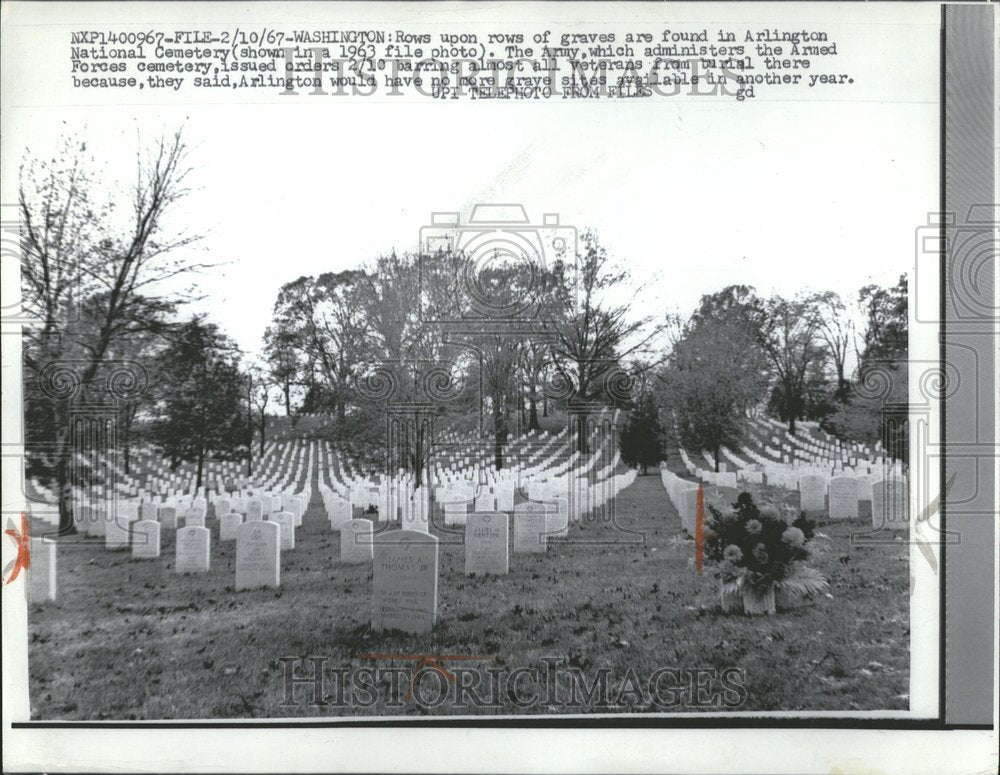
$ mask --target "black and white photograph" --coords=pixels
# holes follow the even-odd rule
[[[18,681],[11,718],[28,730],[126,723],[154,734],[159,725],[314,723],[574,725],[719,724],[878,729],[941,717],[942,544],[963,542],[941,523],[941,500],[955,484],[940,461],[944,403],[971,384],[941,352],[941,162],[940,6],[932,4],[539,3],[426,3],[4,3],[2,144],[5,704]],[[962,216],[981,243],[997,210],[986,201]],[[967,285],[996,308],[983,272]]]

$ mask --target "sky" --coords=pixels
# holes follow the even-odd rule
[[[193,258],[218,264],[198,279],[204,300],[196,304],[250,353],[258,349],[280,285],[300,276],[355,267],[384,251],[413,249],[434,211],[460,211],[465,220],[476,203],[522,203],[535,224],[547,213],[558,213],[561,226],[594,229],[615,259],[628,266],[643,314],[690,313],[702,295],[732,283],[752,284],[763,294],[832,289],[850,298],[866,283],[891,284],[912,266],[915,229],[935,207],[937,166],[929,150],[936,142],[936,105],[888,105],[790,102],[747,106],[737,125],[730,104],[595,105],[385,104],[275,108],[201,106],[172,109],[59,110],[60,122],[33,116],[25,147],[48,153],[63,130],[87,138],[88,148],[124,186],[133,172],[135,148],[182,124],[190,146],[191,192],[172,214],[170,225],[204,235]]]
[[[938,88],[935,58],[914,56],[938,40],[936,9],[899,11],[876,4],[847,18],[834,7],[811,6],[794,12],[829,31],[841,43],[835,66],[858,76],[850,91],[808,91],[736,102],[731,98],[525,102],[443,101],[422,97],[356,99],[267,95],[246,103],[211,90],[189,97],[147,90],[123,101],[111,91],[75,92],[67,86],[65,59],[44,53],[65,30],[44,22],[5,26],[5,110],[0,117],[3,157],[3,202],[16,201],[16,168],[26,149],[47,157],[63,132],[86,139],[89,152],[107,164],[108,195],[126,196],[138,148],[183,125],[190,147],[192,193],[172,213],[172,226],[205,235],[192,259],[218,265],[198,278],[203,299],[191,311],[205,312],[250,353],[258,350],[280,285],[304,275],[353,268],[387,251],[413,249],[434,211],[469,211],[476,203],[521,203],[534,223],[555,212],[564,226],[594,229],[613,257],[630,269],[634,281],[619,294],[644,314],[691,313],[701,296],[733,283],[753,285],[761,295],[831,289],[852,300],[865,283],[892,284],[913,266],[916,231],[938,207]],[[395,4],[387,8],[414,16],[402,26],[434,30],[459,20],[443,5],[437,18],[422,8]],[[713,24],[734,23],[741,14],[762,26],[776,6],[729,6],[713,14]],[[705,15],[700,4],[663,10],[645,3],[634,9],[660,21]],[[288,23],[313,14],[328,20],[328,9],[301,4],[281,15]],[[572,19],[577,12],[566,4],[548,3],[532,11]],[[141,4],[141,16],[172,18],[167,6]],[[338,6],[337,14],[370,16],[372,6]],[[204,5],[199,12],[228,18],[232,7]],[[589,13],[619,20],[614,6],[594,6]],[[114,19],[114,6],[98,6],[88,14],[106,13]],[[484,17],[501,11],[482,5],[476,11]],[[517,24],[532,25],[522,13]]]

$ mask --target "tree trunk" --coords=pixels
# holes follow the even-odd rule
[[[495,470],[501,470],[503,466],[503,450],[506,443],[507,435],[507,429],[502,412],[501,412],[497,405],[494,409],[494,433],[495,437],[494,446]]]
[[[202,481],[204,457],[204,449],[199,449],[198,458],[198,463],[196,479],[196,486],[195,488],[196,492],[202,487]]]
[[[336,409],[338,420],[342,422],[346,419],[346,407],[345,403],[342,399],[337,401]]]
[[[259,453],[262,458],[265,450],[266,419],[265,413],[262,410],[259,422],[259,432],[260,436],[259,447]]]
[[[71,535],[76,534],[70,491],[68,484],[69,476],[66,454],[59,454],[56,467],[56,477],[59,512],[59,522],[58,535]]]
[[[714,450],[714,461],[715,463],[714,470],[717,474],[719,472],[720,464],[719,455],[720,457],[720,447],[717,443]]]
[[[416,421],[415,444],[414,475],[415,488],[421,488],[423,480],[423,463],[424,457],[425,431],[421,426],[419,416]]]
[[[540,426],[537,405],[537,401],[533,391],[529,398],[529,417],[527,429],[529,431],[540,431]]]
[[[788,421],[788,430],[789,434],[795,434],[796,430],[796,413],[790,411]]]
[[[587,432],[587,416],[581,413],[575,417],[576,432],[578,436],[577,443],[577,450],[583,455],[589,454],[589,444]]]

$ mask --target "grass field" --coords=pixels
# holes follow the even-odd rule
[[[296,689],[299,705],[282,705],[287,690],[281,657],[327,656],[326,669],[374,667],[373,655],[468,655],[498,669],[541,668],[546,657],[590,675],[605,667],[615,705],[572,709],[539,701],[526,705],[508,691],[491,707],[460,712],[501,713],[634,712],[705,710],[683,695],[680,703],[667,708],[627,690],[630,670],[642,680],[662,668],[742,668],[746,697],[739,710],[857,710],[906,709],[909,701],[908,547],[904,541],[865,547],[850,544],[849,534],[859,526],[840,523],[819,526],[812,563],[828,577],[831,596],[776,616],[753,618],[716,611],[717,584],[708,572],[699,578],[692,568],[693,542],[683,539],[679,519],[655,474],[640,478],[617,498],[617,524],[574,525],[567,539],[551,542],[547,555],[511,555],[511,573],[507,577],[466,578],[460,534],[441,536],[438,621],[433,633],[421,637],[369,631],[371,567],[339,564],[339,535],[331,531],[316,495],[296,536],[296,549],[283,554],[280,590],[234,592],[234,542],[220,543],[213,518],[212,571],[198,577],[173,573],[174,539],[166,530],[159,560],[132,560],[128,553],[107,551],[99,540],[77,538],[58,549],[59,601],[29,608],[31,717],[38,719],[156,719],[446,713],[447,706],[428,707],[413,697],[397,707],[380,688],[363,707],[312,706],[308,690]],[[395,657],[380,662],[409,674],[413,663]],[[449,670],[462,663],[443,660]]]

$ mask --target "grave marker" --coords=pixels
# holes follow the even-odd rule
[[[460,526],[466,524],[467,514],[466,502],[445,502],[443,505],[445,521],[445,526]]]
[[[858,480],[852,476],[836,476],[831,479],[829,485],[829,515],[831,519],[857,519],[859,515]]]
[[[209,571],[210,561],[210,530],[204,527],[194,526],[190,527],[186,526],[177,530],[176,537],[175,568],[176,573],[200,573]]]
[[[173,530],[177,530],[177,509],[172,506],[160,506],[159,510],[155,513],[157,518],[164,527]]]
[[[238,527],[243,524],[243,516],[236,512],[232,512],[222,515],[219,521],[220,525],[220,540],[225,541],[236,540],[238,532]]]
[[[892,530],[907,530],[909,520],[908,509],[908,497],[906,480],[900,477],[890,476],[889,478],[877,481],[873,484],[872,519],[874,529],[886,528]]]
[[[807,474],[800,477],[800,510],[809,514],[823,513],[826,509],[826,495],[827,483],[825,477],[814,474]]]
[[[694,536],[695,528],[698,486],[689,483],[687,487],[683,487],[679,490],[678,509],[683,530]]]
[[[161,526],[159,522],[152,520],[141,520],[132,524],[132,558],[156,558],[160,556],[160,540]]]
[[[270,514],[268,520],[281,526],[281,547],[282,551],[291,550],[295,548],[295,522],[294,515],[290,512],[281,511]]]
[[[341,524],[340,535],[341,563],[363,563],[373,560],[373,545],[374,525],[371,520],[360,518],[347,521]]]
[[[57,596],[56,555],[56,542],[43,537],[29,537],[29,543],[30,565],[25,572],[27,576],[28,600],[32,603],[39,603],[56,600]]]
[[[131,520],[127,519],[125,514],[119,511],[117,515],[110,515],[104,527],[105,547],[114,550],[128,548],[130,540],[130,530]]]
[[[328,514],[332,530],[340,530],[342,524],[352,518],[353,514],[351,503],[340,498],[335,498],[330,501],[328,508]]]
[[[507,514],[495,512],[468,514],[465,530],[465,575],[506,575],[509,570],[509,518]]]
[[[438,538],[420,531],[402,530],[385,531],[374,538],[374,543],[372,628],[377,631],[395,629],[414,634],[429,632],[433,627],[437,612]]]
[[[545,504],[530,501],[516,505],[514,510],[513,547],[513,553],[545,553],[547,548],[547,514],[549,510]]]
[[[271,521],[249,521],[236,526],[236,574],[235,587],[237,591],[261,587],[278,587],[280,583],[280,560],[282,529],[279,523]]]

